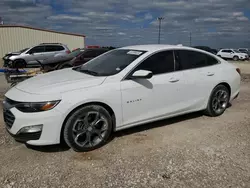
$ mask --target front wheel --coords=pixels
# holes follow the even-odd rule
[[[239,57],[238,56],[234,56],[233,59],[234,61],[238,61],[239,59]]]
[[[13,68],[26,68],[26,64],[25,60],[21,59],[18,59],[14,61],[12,67]]]
[[[93,150],[98,148],[105,144],[109,137],[112,131],[112,119],[109,113],[106,109],[101,106],[97,105],[91,105],[82,107],[73,112],[70,116],[66,122],[63,133],[64,139],[67,144],[71,148],[76,151],[80,151],[84,152]]]
[[[212,92],[208,103],[207,108],[205,111],[205,114],[213,117],[222,115],[226,109],[228,105],[230,97],[229,90],[223,85],[217,85]]]

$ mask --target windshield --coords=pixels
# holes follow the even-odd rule
[[[26,51],[27,50],[29,49],[27,48],[21,50],[18,52],[22,53]]]
[[[96,58],[81,66],[82,67],[77,67],[75,70],[89,74],[96,76],[109,76],[114,75],[118,73],[128,66],[131,63],[143,54],[146,51],[129,50],[123,49],[119,49],[117,50],[113,50]]]
[[[236,53],[241,53],[241,52],[237,50],[232,50]]]
[[[83,52],[79,50],[81,49],[77,50],[76,50],[70,53],[69,56],[74,57],[78,56],[81,52],[82,53]]]

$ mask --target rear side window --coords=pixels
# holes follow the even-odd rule
[[[62,46],[54,45],[47,45],[49,46],[45,46],[45,51],[48,52],[53,52],[65,50],[64,49]]]
[[[217,64],[218,62],[216,59],[211,56],[208,55],[200,52],[191,51],[187,50],[177,50],[179,51],[175,51],[176,69],[177,70],[184,70],[203,67]]]
[[[174,60],[173,51],[163,51],[165,52],[160,52],[155,54],[151,56],[147,59],[142,62],[136,69],[135,71],[140,70],[145,70],[152,71],[153,75],[165,73],[172,72],[174,71]]]

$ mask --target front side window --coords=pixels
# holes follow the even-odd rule
[[[41,53],[45,51],[45,50],[44,46],[37,46],[33,48],[28,52],[26,52],[31,54],[32,53]]]
[[[226,53],[230,53],[232,51],[228,50],[222,50],[222,52]]]
[[[90,60],[88,63],[84,64],[80,67],[74,68],[74,70],[88,74],[90,74],[96,76],[109,76],[114,75],[120,72],[135,60],[143,54],[146,52],[144,51],[133,50],[121,49],[117,49],[119,50],[114,50],[109,52],[105,54],[103,54],[94,59]]]
[[[218,63],[217,59],[213,58],[213,57],[203,53],[194,51],[184,50],[178,50],[176,51],[175,52],[176,66],[176,70],[184,70],[196,68],[199,68],[216,64]]]
[[[174,60],[173,51],[166,51],[162,52],[159,52],[151,56],[145,60],[137,67],[135,71],[140,70],[147,70],[152,72],[153,74],[153,75],[165,73],[172,72],[174,71]]]

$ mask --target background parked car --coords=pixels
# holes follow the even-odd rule
[[[73,50],[71,53],[67,54],[58,54],[53,57],[48,58],[41,62],[40,62],[43,67],[54,67],[56,68],[54,69],[58,69],[55,67],[58,67],[62,65],[63,63],[68,62],[74,58],[76,57],[83,52],[83,49],[75,49],[77,50]],[[66,68],[68,67],[63,67]]]
[[[245,53],[249,55],[250,55],[250,52],[248,48],[239,48],[238,51],[242,52],[240,53]]]
[[[236,61],[241,60],[245,60],[249,59],[249,58],[248,54],[244,53],[241,53],[240,51],[233,49],[221,49],[217,54],[218,56],[223,58],[226,59],[232,59]]]
[[[27,49],[25,49],[17,53],[9,53],[4,57],[5,63],[5,65],[14,68],[21,68],[28,67],[32,66],[32,67],[36,66],[40,66],[37,60],[41,61],[41,62],[46,59],[53,57],[57,54],[68,54],[71,52],[70,51],[66,45],[59,43],[42,43],[40,44]]]
[[[211,47],[203,46],[195,46],[194,48],[200,49],[214,54],[217,54],[218,51],[215,49],[209,48]]]
[[[87,49],[82,49],[80,54],[79,54],[76,56],[70,61],[64,63],[60,65],[58,69],[66,68],[71,67],[77,66],[81,65],[98,56],[110,50],[111,49],[105,48],[89,48]]]

